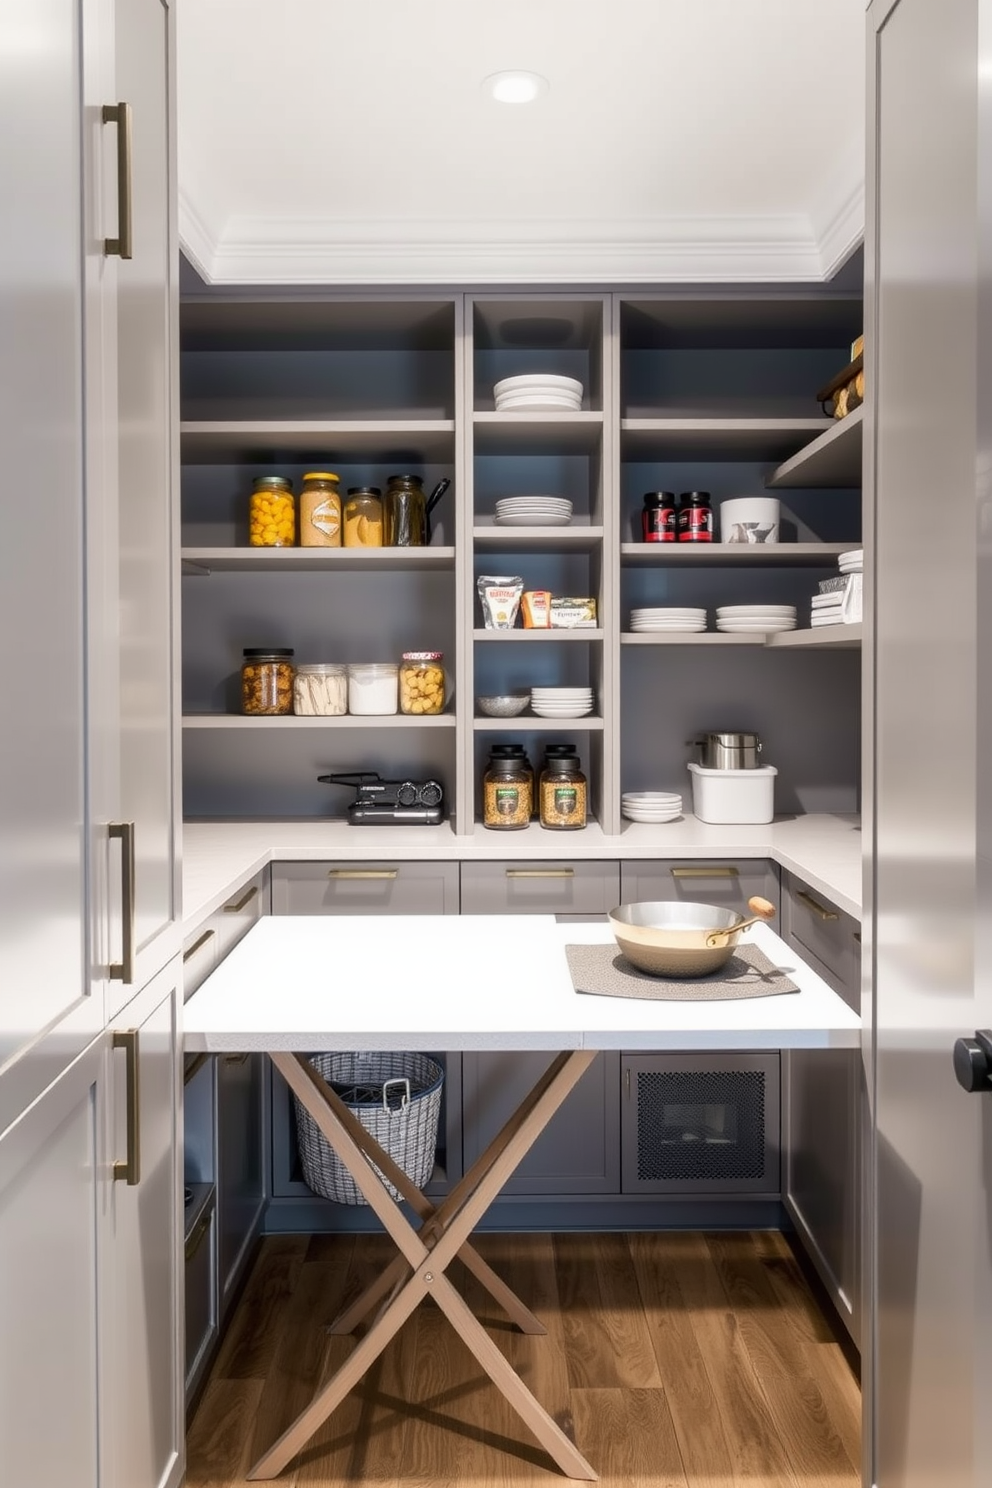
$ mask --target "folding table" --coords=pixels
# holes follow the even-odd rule
[[[457,1255],[524,1332],[544,1333],[543,1325],[477,1254],[468,1236],[600,1049],[722,1050],[860,1046],[860,1019],[764,925],[746,933],[801,988],[796,994],[722,1002],[641,1001],[577,994],[563,952],[566,944],[612,942],[606,924],[560,924],[546,916],[331,917],[268,917],[259,921],[185,1006],[184,1016],[187,1051],[267,1053],[321,1130],[397,1246],[398,1256],[334,1324],[334,1331],[349,1332],[376,1307],[376,1318],[345,1363],[251,1469],[251,1480],[276,1478],[361,1377],[424,1297],[431,1295],[483,1367],[566,1477],[593,1481],[598,1474],[520,1379],[449,1281],[446,1268]],[[555,1055],[550,1066],[484,1153],[436,1207],[409,1179],[307,1062],[308,1053],[382,1051],[547,1050]],[[401,1193],[419,1222],[411,1225],[369,1162]]]

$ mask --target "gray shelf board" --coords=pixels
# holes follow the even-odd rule
[[[399,548],[340,548],[186,547],[181,550],[183,573],[192,576],[208,576],[214,572],[242,572],[270,573],[355,570],[362,571],[440,570],[453,568],[455,557],[454,546]]]
[[[473,416],[475,453],[481,454],[546,452],[551,453],[587,453],[597,448],[603,436],[604,418],[602,411],[583,411],[569,413],[532,412],[522,413],[476,412]]]
[[[283,715],[248,716],[240,715],[205,713],[184,715],[182,721],[183,730],[197,729],[257,731],[270,727],[284,730],[317,729],[329,730],[398,728],[405,729],[442,728],[453,729],[456,725],[455,715],[451,713],[427,716],[389,715],[349,715],[326,717]]]
[[[604,536],[604,527],[578,524],[566,527],[510,527],[493,525],[475,526],[473,532],[474,546],[501,549],[528,550],[590,549],[599,545]]]
[[[780,633],[769,636],[765,645],[773,649],[815,648],[820,649],[854,649],[862,646],[863,626],[859,624],[827,626]]]
[[[564,726],[571,730],[602,731],[605,726],[603,718],[590,715],[580,718],[570,718],[552,719],[543,718],[526,713],[514,717],[501,719],[477,715],[473,721],[474,730],[480,732],[504,732],[508,730],[525,730],[529,732],[538,732],[543,731],[560,732]]]
[[[725,544],[665,544],[621,543],[621,566],[626,567],[738,567],[742,566],[809,567],[833,568],[839,554],[861,544],[860,539],[847,543]]]
[[[847,347],[863,329],[863,302],[858,298],[818,293],[728,294],[716,293],[677,297],[643,298],[627,295],[621,304],[621,341],[624,349],[640,350],[805,349],[823,347]]]
[[[621,636],[621,644],[627,646],[762,646],[766,643],[763,633],[727,634],[716,632],[686,633],[682,632],[636,633],[625,632]]]
[[[817,438],[782,463],[765,481],[769,489],[840,488],[861,488],[864,408],[860,408],[824,429]]]
[[[454,459],[454,420],[422,419],[369,419],[365,420],[185,421],[180,423],[182,463],[227,463],[309,453],[326,463],[341,459],[374,459],[431,461]]]
[[[574,627],[553,629],[476,629],[473,633],[474,640],[482,642],[550,642],[555,643],[573,641],[603,641],[605,632],[600,628],[588,628]]]
[[[752,459],[778,461],[792,454],[822,429],[822,419],[812,418],[742,417],[738,418],[654,417],[621,420],[621,458],[626,459],[727,459],[747,457]]]
[[[449,298],[408,296],[364,301],[354,298],[314,298],[312,292],[288,291],[281,296],[276,292],[259,299],[236,289],[226,294],[216,289],[202,299],[184,295],[180,307],[180,351],[408,350],[450,351],[454,334],[454,303]]]

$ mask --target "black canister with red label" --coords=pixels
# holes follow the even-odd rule
[[[702,542],[709,543],[713,541],[713,517],[710,493],[701,491],[694,491],[681,494],[681,503],[678,515],[678,542]]]
[[[676,542],[678,538],[678,514],[675,494],[671,492],[647,492],[643,499],[644,504],[641,516],[642,526],[642,537],[645,542]]]

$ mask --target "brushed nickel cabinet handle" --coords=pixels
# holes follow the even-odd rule
[[[672,876],[677,879],[722,878],[732,878],[739,875],[739,869],[734,865],[711,865],[709,866],[682,866],[672,867],[670,871]]]
[[[210,1228],[212,1215],[209,1210],[201,1218],[185,1243],[184,1250],[184,1257],[187,1264],[194,1258]]]
[[[398,869],[331,869],[328,873],[328,878],[340,880],[395,880],[398,875]]]
[[[206,944],[213,938],[216,933],[214,929],[208,929],[202,934],[183,953],[182,959],[185,964]]]
[[[571,866],[555,869],[514,869],[510,868],[505,870],[505,876],[509,879],[542,879],[573,878],[575,870]]]
[[[109,823],[108,835],[111,840],[119,840],[122,845],[122,958],[120,962],[109,964],[109,979],[122,981],[126,985],[130,985],[134,979],[135,881],[135,826],[133,822]]]
[[[140,1092],[139,1069],[139,1029],[115,1030],[111,1044],[114,1049],[124,1049],[126,1058],[126,1137],[127,1155],[126,1160],[115,1160],[113,1166],[113,1181],[126,1180],[127,1186],[136,1186],[140,1181]]]
[[[132,109],[130,104],[121,102],[116,105],[104,105],[102,111],[103,124],[114,123],[117,127],[118,222],[119,237],[104,239],[104,253],[108,256],[114,255],[128,261],[133,257],[132,210]]]
[[[839,913],[829,909],[822,905],[811,895],[803,890],[795,890],[795,897],[823,922],[834,922],[840,919]]]
[[[258,885],[252,885],[238,901],[224,905],[223,910],[227,913],[237,913],[244,909],[249,902],[258,894]]]

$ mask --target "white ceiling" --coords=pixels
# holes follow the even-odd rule
[[[859,240],[863,229],[865,0],[415,0],[194,0],[177,8],[180,229],[185,253],[208,281],[220,283],[626,283],[819,280],[830,276]],[[546,95],[528,106],[497,104],[479,86],[487,75],[512,67],[537,71],[551,83]]]

